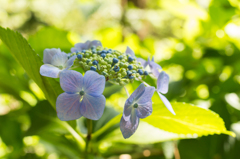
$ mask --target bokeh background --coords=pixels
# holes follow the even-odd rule
[[[146,59],[150,56],[154,56],[156,62],[160,64],[170,76],[170,89],[167,98],[171,101],[192,103],[200,107],[213,110],[223,118],[226,128],[236,133],[236,138],[225,135],[215,135],[192,139],[188,139],[160,142],[164,136],[158,140],[146,138],[135,138],[126,141],[122,137],[118,127],[112,128],[107,134],[103,134],[95,144],[97,158],[124,159],[136,158],[167,159],[178,158],[178,151],[182,159],[237,159],[240,155],[240,54],[239,50],[240,44],[240,0],[234,0],[95,0],[0,0],[0,25],[20,32],[28,41],[34,50],[42,57],[44,48],[60,48],[68,53],[75,43],[93,39],[100,40],[105,47],[125,51],[127,45],[135,51],[136,55]],[[55,111],[45,99],[44,95],[35,83],[30,79],[22,68],[13,58],[4,44],[0,40],[0,158],[15,159],[19,158],[30,159],[40,158],[53,159],[68,159],[81,158],[76,144],[67,130],[57,117]],[[106,115],[93,124],[95,131],[102,127],[109,120],[122,111],[126,96],[121,88],[117,86],[108,86],[104,92],[107,99]],[[147,124],[143,123],[140,133],[147,135]],[[79,121],[77,125],[84,132],[84,122]],[[132,91],[139,83],[126,86]],[[148,83],[156,84],[149,79]]]

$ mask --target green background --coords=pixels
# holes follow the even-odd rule
[[[137,134],[128,140],[123,139],[117,124],[104,131],[98,131],[111,119],[122,111],[126,96],[123,89],[117,86],[107,86],[104,93],[107,98],[107,107],[103,116],[100,120],[94,123],[94,132],[98,132],[95,139],[95,144],[92,145],[95,153],[93,158],[140,158],[177,158],[178,151],[182,159],[237,159],[240,155],[240,77],[240,19],[239,14],[240,2],[236,0],[140,0],[71,0],[67,1],[61,0],[0,0],[0,25],[20,32],[28,41],[37,54],[42,58],[44,48],[60,48],[68,54],[75,43],[96,39],[101,41],[104,47],[116,49],[124,52],[127,46],[131,47],[137,56],[146,59],[150,56],[154,56],[156,62],[160,64],[170,77],[170,88],[166,96],[171,102],[182,102],[191,103],[203,108],[213,110],[224,120],[226,128],[236,133],[236,138],[225,135],[214,135],[191,139],[175,140],[183,138],[191,138],[191,136],[176,135],[154,128],[147,124],[147,117],[145,122],[141,121]],[[84,158],[80,147],[70,133],[72,128],[78,127],[82,134],[86,133],[85,118],[80,118],[77,123],[73,122],[63,123],[56,116],[56,111],[49,105],[55,101],[46,101],[44,95],[36,84],[41,82],[46,87],[45,94],[49,89],[53,89],[57,94],[50,94],[46,98],[54,98],[61,90],[47,87],[52,81],[46,78],[41,78],[37,71],[27,75],[23,68],[15,60],[9,52],[18,52],[18,59],[28,59],[29,54],[23,54],[24,50],[16,50],[12,47],[8,48],[0,40],[0,153],[0,158],[45,158],[49,159]],[[131,93],[140,83],[126,86]],[[36,68],[42,63],[36,63],[30,59],[30,67]],[[154,96],[153,102],[157,104],[161,102],[158,98]],[[149,78],[148,83],[155,85],[154,81]]]

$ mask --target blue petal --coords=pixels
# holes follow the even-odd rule
[[[74,45],[74,48],[71,48],[71,52],[82,52],[80,51],[85,50],[89,49],[89,44],[90,46],[91,41],[87,41],[84,43],[78,43]]]
[[[122,133],[122,134],[125,139],[128,138],[133,135],[138,127],[139,123],[139,119],[136,115],[136,112],[132,114],[130,119],[129,120],[125,120],[122,116],[120,123],[120,129]]]
[[[145,87],[143,83],[142,82],[139,86],[131,95],[127,100],[126,102],[128,102],[130,104],[135,104],[132,102],[136,101],[141,97],[145,90]]]
[[[143,104],[138,104],[138,108],[136,108],[137,117],[141,118],[145,118],[150,115],[152,114],[152,102],[150,99],[149,101]]]
[[[103,95],[97,96],[93,96],[86,94],[83,96],[83,100],[81,102],[80,107],[80,111],[83,116],[89,119],[96,120],[98,120],[102,115],[104,111],[106,100],[104,96]]]
[[[105,77],[101,75],[100,76],[97,72],[89,70],[89,71],[86,72],[84,76],[84,84],[83,88],[86,93],[91,95],[93,96],[97,96],[102,94],[104,90],[105,86]]]
[[[65,65],[66,65],[66,69],[68,69],[73,65],[75,60],[77,56],[75,56],[77,55],[73,56],[67,61]]]
[[[159,75],[157,81],[157,91],[163,93],[164,94],[168,92],[169,78],[168,74],[166,74],[163,70]]]
[[[149,102],[150,100],[151,102],[151,99],[155,91],[155,88],[151,86],[147,87],[145,87],[145,91],[144,92],[141,96],[136,102],[141,105],[145,105],[144,104]]]
[[[127,54],[131,56],[131,57],[135,57],[135,54],[131,48],[127,46],[127,48],[125,52]]]
[[[136,61],[140,62],[144,68],[147,66],[148,62],[141,58],[137,58]]]
[[[80,104],[80,97],[82,97],[78,94],[71,94],[63,93],[59,95],[57,99],[56,106],[57,114],[58,118],[64,121],[73,120],[80,118],[82,116],[79,110]]]
[[[61,66],[65,68],[65,63],[66,63],[68,59],[68,55],[66,53],[60,52],[62,53],[57,53],[52,57],[51,64],[55,66]]]
[[[65,70],[67,71],[62,71],[60,74],[60,83],[61,87],[65,92],[70,93],[77,93],[81,91],[83,86],[83,78],[82,74],[76,71],[70,70]]]
[[[61,51],[62,50],[58,49],[52,48],[54,49],[46,49],[44,50],[43,61],[45,64],[51,64],[52,57],[57,53],[61,53]]]
[[[90,44],[88,49],[89,49],[93,46],[97,47],[98,46],[102,46],[101,42],[97,40],[93,40]]]
[[[159,70],[162,69],[161,66],[152,61],[149,61],[149,65],[152,73],[156,78],[159,76]]]
[[[167,108],[172,114],[176,115],[170,103],[167,98],[158,92],[157,92],[164,104]]]
[[[54,78],[58,78],[59,76],[59,74],[61,70],[58,68],[52,65],[46,64],[45,64],[41,66],[40,69],[40,74],[43,76]]]
[[[154,58],[153,56],[151,61],[154,62]]]
[[[129,120],[131,113],[133,109],[133,104],[135,103],[130,103],[129,100],[126,100],[123,112],[123,117],[125,120]]]

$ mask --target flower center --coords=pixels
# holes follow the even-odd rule
[[[58,65],[59,69],[63,69],[63,66],[59,66]]]
[[[84,91],[80,91],[79,93],[82,97],[85,93]]]
[[[133,106],[134,108],[138,108],[138,104],[136,102]]]

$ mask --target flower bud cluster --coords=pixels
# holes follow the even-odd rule
[[[134,82],[135,79],[144,78],[147,74],[148,76],[148,72],[144,70],[144,69],[140,62],[137,62],[135,57],[131,57],[130,55],[123,53],[119,51],[101,47],[102,46],[92,46],[91,48],[87,50],[83,50],[80,52],[76,52],[71,54],[70,57],[75,55],[78,57],[75,59],[74,66],[82,67],[84,71],[92,70],[97,72],[102,75],[105,76],[107,82],[108,81],[113,82],[120,85],[126,85],[126,84]]]

